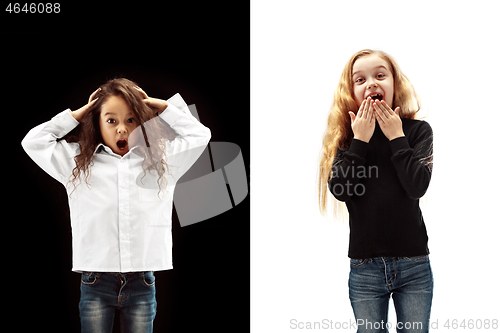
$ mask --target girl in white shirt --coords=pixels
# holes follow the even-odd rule
[[[68,193],[73,241],[73,271],[82,272],[80,308],[82,332],[111,332],[115,310],[120,311],[122,332],[151,332],[156,309],[154,278],[153,271],[172,269],[171,217],[174,187],[177,181],[191,166],[203,152],[211,136],[210,131],[192,116],[187,105],[178,93],[168,100],[151,98],[132,81],[125,79],[114,79],[103,85],[90,96],[88,104],[75,111],[65,110],[50,120],[32,129],[22,141],[22,146],[30,157],[46,172],[65,186]]]

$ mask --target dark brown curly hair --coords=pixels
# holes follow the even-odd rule
[[[110,96],[120,96],[128,103],[138,122],[138,127],[135,131],[139,130],[143,137],[138,139],[137,149],[134,151],[144,158],[142,165],[144,173],[157,171],[158,177],[158,183],[160,191],[166,183],[164,173],[169,170],[164,155],[165,149],[165,140],[173,140],[176,135],[175,131],[165,122],[156,117],[156,112],[143,102],[143,97],[137,90],[138,85],[133,81],[123,78],[111,80],[100,86],[101,90],[92,99],[98,99],[82,119],[77,127],[61,139],[70,142],[77,142],[80,147],[80,154],[74,158],[76,165],[72,172],[72,176],[69,181],[76,189],[82,174],[86,183],[90,187],[89,180],[95,149],[103,140],[100,130],[99,122],[101,107]],[[147,121],[147,133],[144,125]]]

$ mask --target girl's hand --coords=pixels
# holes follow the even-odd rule
[[[374,107],[377,120],[381,129],[385,135],[389,140],[392,140],[399,137],[405,136],[403,131],[401,117],[400,119],[399,114],[400,108],[398,107],[393,111],[385,101],[380,101],[378,100],[373,102]]]
[[[141,94],[144,98],[143,102],[149,106],[156,112],[160,115],[168,106],[168,105],[167,101],[161,99],[153,98],[149,97],[140,87],[135,87]]]
[[[99,88],[91,94],[89,98],[88,103],[84,106],[75,111],[71,111],[70,113],[79,123],[83,119],[84,115],[89,111],[91,107],[98,99],[93,100],[94,96],[102,89],[100,88]]]
[[[361,105],[356,116],[351,110],[349,113],[351,120],[351,126],[354,134],[354,138],[368,143],[373,135],[375,128],[375,117],[372,104],[372,100],[369,96],[368,99],[364,100]]]

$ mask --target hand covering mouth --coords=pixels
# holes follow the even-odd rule
[[[117,146],[120,150],[124,150],[127,146],[128,144],[126,139],[122,139],[118,140],[116,144],[117,144]]]

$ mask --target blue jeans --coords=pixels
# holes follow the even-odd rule
[[[412,332],[428,332],[433,292],[433,278],[428,255],[416,257],[388,257],[365,259],[351,259],[351,269],[349,277],[349,295],[359,333],[364,332],[376,333],[388,332],[388,328],[396,328],[397,332],[407,333]],[[389,300],[392,295],[397,316],[397,323],[387,324]]]
[[[114,320],[115,310],[120,311],[120,324],[122,333],[142,332],[152,332],[154,319],[156,314],[155,279],[153,271],[145,272],[119,273],[83,272],[81,280],[81,296],[79,306],[82,333],[111,333]]]

